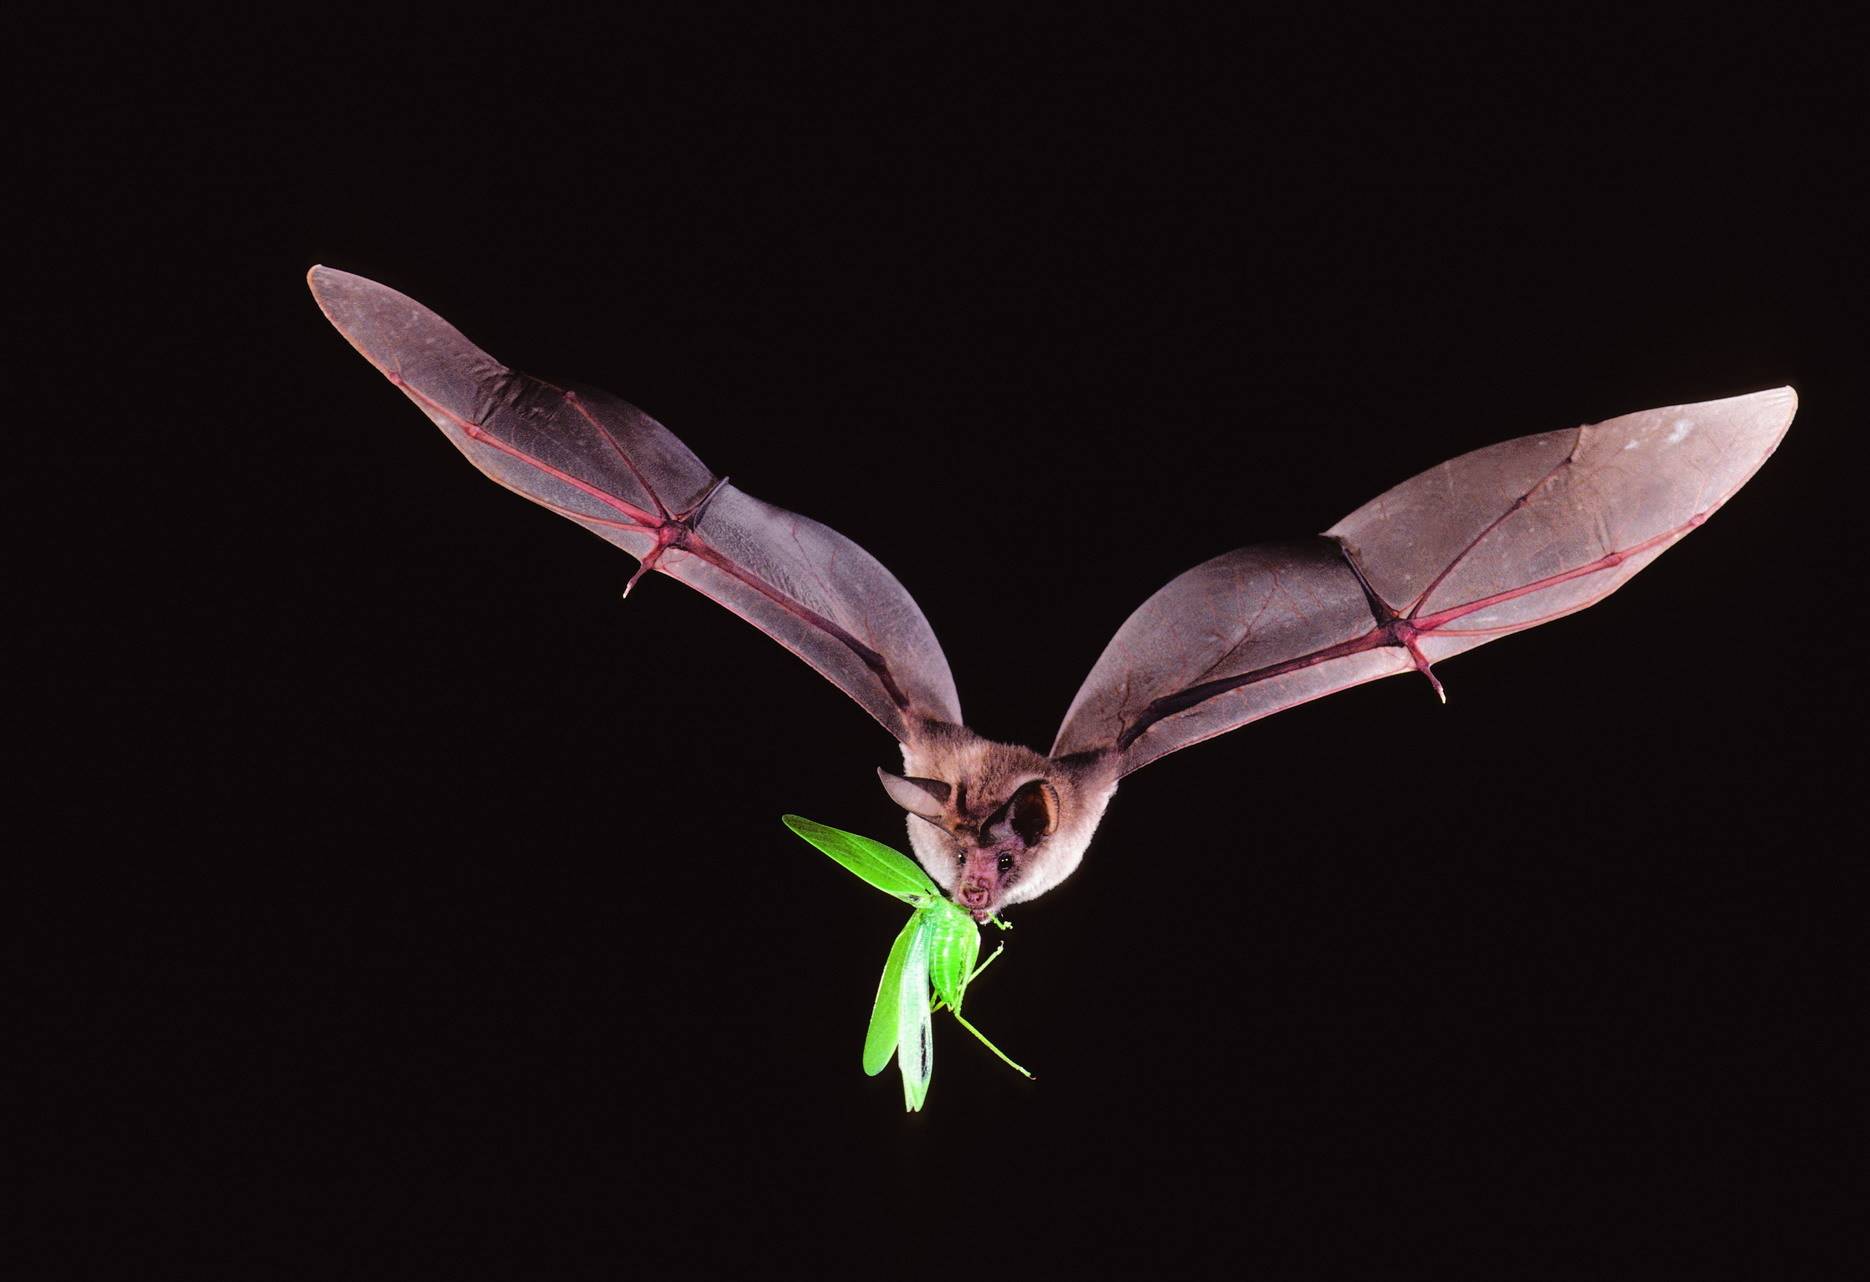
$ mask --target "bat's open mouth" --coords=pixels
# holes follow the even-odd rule
[[[954,895],[954,903],[974,916],[977,921],[984,921],[991,913],[994,890],[991,884],[979,882],[967,882],[957,889]]]

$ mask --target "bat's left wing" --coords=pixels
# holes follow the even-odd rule
[[[925,718],[960,723],[961,712],[949,667],[928,622],[910,595],[887,569],[855,543],[816,521],[762,502],[713,474],[679,439],[643,412],[604,392],[561,388],[504,366],[423,305],[374,281],[317,266],[307,277],[317,303],[346,339],[426,413],[460,451],[488,477],[632,553],[642,564],[681,580],[760,628],[842,689],[901,741]]]
[[[1247,548],[1216,557],[1169,582],[1130,617],[1109,644],[1073,701],[1051,752],[1055,756],[1115,750],[1124,774],[1171,752],[1289,707],[1377,678],[1417,670],[1431,678],[1430,663],[1589,606],[1608,595],[1728,500],[1777,447],[1797,407],[1790,387],[1723,400],[1650,410],[1567,431],[1526,437],[1469,453],[1404,482],[1312,540]]]

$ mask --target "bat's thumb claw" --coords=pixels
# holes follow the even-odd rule
[[[1429,662],[1416,646],[1412,639],[1407,644],[1407,648],[1416,669],[1428,680],[1441,703],[1445,705],[1447,701],[1445,690],[1440,680],[1433,672]]]

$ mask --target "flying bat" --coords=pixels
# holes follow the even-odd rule
[[[896,577],[854,543],[819,522],[760,501],[710,470],[673,434],[638,409],[602,391],[562,388],[505,367],[425,306],[376,282],[320,266],[309,271],[310,289],[330,322],[488,477],[629,551],[640,563],[629,585],[653,569],[688,584],[767,633],[856,701],[901,744],[903,773],[877,771],[887,794],[907,812],[911,849],[937,885],[978,921],[1047,892],[1076,869],[1121,778],[1158,758],[1273,713],[1381,677],[1417,671],[1441,693],[1433,663],[1600,602],[1728,501],[1776,448],[1797,410],[1793,388],[1637,412],[1592,425],[1530,435],[1471,452],[1404,481],[1313,538],[1251,546],[1217,556],[1167,582],[1120,626],[1074,698],[1048,753],[986,739],[966,727],[949,667],[926,617]]]

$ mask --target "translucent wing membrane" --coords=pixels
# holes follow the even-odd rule
[[[1358,509],[1316,540],[1225,553],[1179,576],[1143,604],[1118,631],[1070,706],[1052,755],[1116,749],[1126,773],[1165,754],[1273,713],[1379,677],[1415,670],[1428,674],[1432,662],[1599,602],[1719,508],[1773,452],[1797,409],[1793,389],[1781,388],[1742,397],[1645,411],[1570,431],[1531,436],[1479,450],[1422,473]]]
[[[468,459],[492,479],[627,550],[643,564],[687,583],[766,632],[850,695],[900,740],[921,717],[959,723],[961,716],[951,674],[931,628],[911,597],[884,567],[855,544],[813,520],[763,503],[716,476],[674,435],[639,410],[607,393],[559,387],[507,368],[422,304],[364,278],[318,266],[308,278],[319,306],[351,344],[418,405]]]

